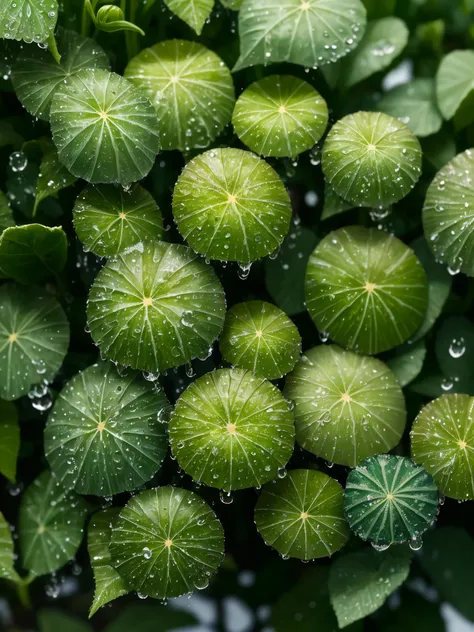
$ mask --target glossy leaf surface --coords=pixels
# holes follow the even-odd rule
[[[58,14],[58,4],[57,0],[26,0],[15,2],[9,0],[5,0],[0,7],[0,37],[7,39],[23,40],[27,44],[34,42],[39,43],[46,42],[53,33],[56,25]]]
[[[60,163],[56,149],[53,149],[44,155],[40,165],[40,170],[36,184],[35,201],[33,209],[33,214],[35,214],[38,207],[42,200],[55,195],[60,191],[75,183],[77,179]]]
[[[210,15],[214,5],[214,0],[165,0],[165,3],[172,12],[185,22],[199,35],[201,34],[204,24]]]

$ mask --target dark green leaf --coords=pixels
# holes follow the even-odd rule
[[[395,357],[391,358],[387,363],[392,372],[395,374],[401,386],[405,387],[417,377],[421,373],[425,359],[427,350],[424,341],[421,340],[416,343],[407,343],[397,348]]]
[[[440,605],[436,602],[429,601],[416,593],[405,591],[402,597],[401,603],[395,610],[391,609],[387,612],[386,617],[380,623],[381,632],[446,632],[446,625],[440,611]]]
[[[20,431],[18,423],[18,414],[15,405],[8,401],[0,400],[0,473],[14,483],[16,479],[17,458],[20,446]]]
[[[189,612],[178,610],[169,605],[151,604],[134,604],[123,610],[111,624],[107,627],[105,632],[141,632],[166,632],[190,626],[194,626],[198,623],[194,615]]]
[[[367,11],[367,18],[371,20],[393,15],[395,8],[396,0],[362,0],[365,6]]]
[[[324,220],[344,212],[353,208],[355,206],[336,194],[333,188],[326,182],[325,184],[324,197],[324,205],[320,220]]]
[[[51,609],[43,609],[38,614],[38,620],[39,632],[93,632],[91,626],[86,622],[82,621],[76,617],[70,615],[63,611]]]
[[[36,190],[35,201],[33,211],[34,216],[40,203],[44,199],[51,196],[55,196],[61,190],[75,183],[77,178],[70,173],[59,160],[56,149],[52,149],[43,156],[40,166],[40,170],[36,186]]]
[[[1,190],[0,192],[0,233],[7,228],[11,227],[15,225],[10,207],[7,198]]]
[[[5,579],[16,582],[20,580],[18,575],[14,568],[14,552],[12,535],[9,524],[6,521],[2,514],[0,512],[0,579]]]

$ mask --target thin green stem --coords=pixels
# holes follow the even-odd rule
[[[22,605],[26,608],[31,609],[32,606],[29,593],[29,585],[35,578],[35,576],[30,574],[27,577],[21,578],[21,580],[16,583],[17,596]]]
[[[81,30],[81,34],[86,37],[89,35],[90,23],[91,22],[88,10],[86,4],[86,0],[83,5],[82,12]]]
[[[137,54],[139,50],[138,41],[138,33],[130,31],[126,31],[125,35],[126,41],[127,54],[129,60]],[[129,5],[129,12],[128,21],[135,24],[136,15],[137,9],[137,0],[130,0]]]

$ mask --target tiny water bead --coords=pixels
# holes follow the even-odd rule
[[[474,276],[474,150],[469,149],[459,154],[442,168],[436,175],[428,189],[423,210],[423,226],[427,242],[436,258],[448,266],[450,272],[454,274],[461,271],[470,276]]]
[[[126,193],[123,188],[110,185],[104,185],[98,186],[88,185],[76,200],[73,212],[75,229],[79,238],[87,249],[99,256],[114,256],[136,243],[156,241],[161,239],[163,233],[162,218],[159,208],[152,196],[140,185],[136,184]]]
[[[345,515],[351,529],[361,538],[370,541],[377,546],[394,544],[410,541],[416,544],[423,532],[427,530],[436,518],[438,510],[439,498],[438,490],[432,478],[423,467],[417,465],[409,458],[382,454],[378,456],[369,457],[349,473],[344,496]]]
[[[183,489],[168,486],[141,492],[130,500],[122,510],[112,529],[110,548],[113,567],[120,573],[129,589],[137,591],[142,595],[160,599],[175,597],[194,591],[197,586],[206,586],[224,559],[224,534],[222,526],[213,511],[197,494]],[[146,548],[151,554],[144,553]]]
[[[19,172],[24,171],[28,163],[28,159],[25,153],[21,151],[16,151],[10,154],[9,160],[9,164],[13,172]]]
[[[260,486],[275,477],[280,469],[285,467],[292,453],[294,445],[294,419],[288,403],[277,388],[263,378],[255,376],[251,372],[236,368],[220,370],[206,374],[190,385],[179,398],[169,422],[169,436],[172,453],[177,459],[180,467],[196,481],[227,491]]]
[[[176,39],[159,43],[142,51],[130,61],[123,75],[146,94],[155,107],[160,131],[160,138],[163,149],[169,150],[176,149],[183,151],[195,148],[206,148],[230,121],[235,101],[234,85],[229,69],[217,55],[199,43]]]
[[[271,75],[250,85],[238,98],[233,114],[232,121],[237,136],[253,151],[264,156],[285,157],[295,157],[299,154],[312,148],[322,137],[328,122],[328,110],[326,102],[316,90],[308,83],[292,76]]]
[[[335,345],[321,345],[306,351],[293,372],[286,378],[285,395],[295,403],[296,440],[305,449],[331,462],[354,467],[366,457],[389,451],[399,443],[405,427],[406,412],[403,394],[395,376],[384,363],[377,359],[346,351]]]
[[[343,489],[338,482],[325,474],[314,470],[299,469],[290,471],[285,479],[269,483],[264,486],[257,502],[255,510],[255,522],[258,530],[266,544],[277,550],[284,558],[291,557],[306,560],[330,556],[345,545],[349,537],[349,529],[343,515]]]
[[[182,365],[196,357],[206,355],[210,346],[222,330],[225,314],[225,299],[222,287],[212,268],[204,263],[188,248],[182,245],[153,242],[134,246],[110,260],[98,274],[89,294],[87,315],[92,338],[106,357],[123,365],[155,374]]]
[[[474,498],[474,398],[461,394],[448,394],[440,397],[427,404],[418,415],[414,422],[411,433],[411,451],[413,459],[418,463],[422,464],[433,477],[442,493],[448,497],[463,501]]]
[[[352,226],[329,233],[318,245],[309,260],[305,282],[307,308],[319,331],[324,331],[333,340],[341,345],[362,353],[376,354],[394,347],[405,341],[416,331],[423,321],[428,302],[428,289],[426,275],[420,262],[411,249],[394,236],[375,229]]]
[[[224,328],[219,344],[222,355],[227,362],[251,371],[268,379],[278,379],[293,369],[300,355],[301,349],[301,338],[296,327],[289,317],[281,310],[269,303],[262,301],[249,301],[236,305],[227,312]]]
[[[207,151],[188,163],[177,181],[173,196],[173,212],[179,231],[195,251],[209,259],[241,262],[246,264],[271,253],[280,246],[288,232],[291,218],[291,203],[285,187],[274,169],[262,159],[249,152],[231,148],[225,148]]]
[[[139,373],[130,370],[125,377],[121,377],[110,362],[90,367],[73,377],[60,392],[46,426],[45,433],[45,453],[53,473],[66,488],[74,488],[78,493],[108,496],[133,489],[152,478],[161,465],[167,450],[166,426],[159,420],[160,412],[168,410],[168,401],[162,391],[145,381]]]
[[[421,176],[422,153],[419,141],[405,124],[399,120],[380,112],[358,112],[341,118],[331,129],[324,144],[322,158],[322,166],[324,174],[330,185],[338,195],[356,205],[378,208],[385,208],[406,196],[415,185]]]

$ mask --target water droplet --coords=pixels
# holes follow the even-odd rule
[[[28,160],[26,154],[20,151],[16,151],[11,154],[9,158],[9,162],[11,169],[15,172],[19,172],[24,171],[28,163]]]
[[[228,505],[233,503],[233,497],[231,492],[227,492],[221,491],[220,494],[220,501],[224,504]]]
[[[460,337],[462,338],[457,338],[453,339],[449,347],[449,354],[454,358],[460,358],[464,354],[466,350],[466,346],[464,338]]]

